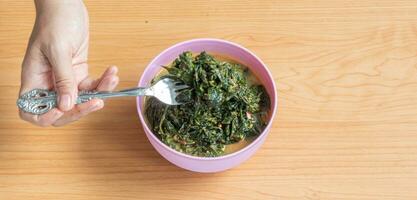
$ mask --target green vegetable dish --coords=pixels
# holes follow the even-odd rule
[[[204,52],[195,56],[190,52],[183,52],[170,66],[164,66],[167,73],[151,80],[154,82],[162,78],[169,77],[179,80],[190,86],[189,90],[185,89],[177,99],[188,103],[175,106],[168,106],[151,97],[145,100],[145,114],[149,125],[155,135],[165,144],[178,151],[195,156],[206,157],[220,156],[241,149],[260,134],[266,125],[270,105],[268,95],[263,86],[259,84],[247,67],[232,61],[224,60]]]

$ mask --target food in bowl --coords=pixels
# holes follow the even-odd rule
[[[138,87],[148,87],[151,83],[152,79],[160,74],[161,67],[173,62],[181,54],[186,51],[196,52],[197,53],[205,51],[211,54],[224,56],[240,63],[248,67],[255,76],[259,78],[258,81],[263,85],[267,92],[269,97],[270,106],[267,119],[267,124],[263,131],[244,147],[232,153],[220,156],[210,157],[193,156],[188,154],[177,151],[161,141],[154,132],[147,121],[145,113],[145,104],[146,98],[141,97],[137,97],[136,102],[138,114],[141,123],[145,134],[151,144],[158,153],[168,161],[175,165],[184,169],[196,172],[209,173],[224,171],[240,165],[256,153],[267,139],[269,134],[276,114],[278,109],[278,95],[274,79],[266,64],[250,50],[238,44],[225,40],[209,38],[202,38],[198,39],[194,39],[178,43],[167,48],[157,55],[147,66],[143,72],[138,83]],[[234,145],[226,145],[229,147]]]
[[[156,77],[151,81],[153,82],[165,77],[176,78],[191,87],[183,91],[179,99],[187,103],[181,105],[173,106],[166,105],[152,97],[145,99],[145,114],[149,126],[154,134],[166,145],[180,152],[199,157],[217,157],[240,150],[247,145],[263,131],[267,123],[267,118],[270,107],[269,97],[264,87],[247,67],[232,60],[212,55],[204,51],[196,55],[188,51],[179,55],[169,66],[165,66],[167,73]]]

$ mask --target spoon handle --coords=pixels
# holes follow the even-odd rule
[[[57,96],[55,91],[51,91],[43,89],[34,89],[21,95],[17,101],[17,106],[22,110],[29,113],[37,115],[43,114],[56,107],[57,107]],[[134,96],[141,96],[149,94],[148,88],[133,88],[115,92],[91,91],[86,91],[80,92],[76,101],[76,104],[84,103],[91,100],[96,98],[100,99],[104,99],[113,97]]]

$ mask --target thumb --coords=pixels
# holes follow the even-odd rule
[[[75,99],[77,98],[77,93],[74,72],[72,66],[72,57],[71,52],[64,50],[57,49],[53,49],[49,54],[48,58],[52,68],[53,75],[55,87],[57,91],[58,97],[58,108],[63,111],[68,111],[72,109],[75,103]]]

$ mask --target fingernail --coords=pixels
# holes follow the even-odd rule
[[[111,83],[112,88],[113,87],[117,85],[117,80],[112,80]]]
[[[117,67],[113,65],[113,66],[110,67],[110,73],[113,74],[117,73]]]
[[[59,102],[59,106],[61,110],[66,111],[70,110],[71,108],[71,96],[69,94],[66,94],[62,95]]]

